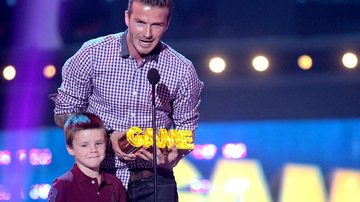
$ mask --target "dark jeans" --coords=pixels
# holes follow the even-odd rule
[[[128,183],[127,200],[129,202],[154,202],[154,176],[152,176],[147,178],[131,182]],[[164,174],[158,172],[157,181],[157,202],[178,202],[178,198],[177,187],[175,179],[173,172]]]

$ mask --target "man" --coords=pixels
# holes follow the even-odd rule
[[[105,171],[114,173],[121,179],[127,191],[129,201],[150,201],[154,199],[153,157],[152,153],[144,149],[139,149],[136,153],[126,154],[119,147],[118,142],[125,134],[128,129],[135,126],[143,129],[152,127],[152,112],[151,85],[147,79],[147,74],[150,68],[156,68],[160,75],[160,80],[156,87],[156,97],[155,104],[157,128],[163,128],[168,129],[172,127],[179,130],[190,130],[194,132],[198,125],[199,114],[200,94],[203,84],[198,78],[194,66],[190,61],[161,41],[163,36],[169,25],[172,7],[172,0],[129,0],[128,8],[125,12],[125,22],[128,28],[125,32],[110,35],[91,40],[85,43],[78,52],[65,63],[62,74],[63,80],[55,100],[55,121],[61,128],[69,114],[87,111],[97,115],[103,120],[107,129],[111,131],[110,138],[112,147],[108,151],[102,167]],[[164,154],[157,151],[158,183],[158,201],[178,201],[176,184],[172,169],[189,152],[172,147]]]

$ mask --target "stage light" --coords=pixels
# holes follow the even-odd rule
[[[7,80],[9,81],[14,79],[16,75],[16,70],[13,66],[9,65],[10,66],[6,66],[3,70],[3,77]]]
[[[7,150],[2,150],[4,151],[0,151],[0,165],[7,165],[11,163],[11,153]]]
[[[33,185],[31,190],[30,191],[29,196],[30,194],[31,199],[35,200],[40,199],[47,199],[49,191],[50,191],[51,185],[47,184],[35,184],[37,185]]]
[[[215,57],[211,59],[209,63],[209,67],[212,72],[217,73],[221,73],[225,70],[226,66],[226,63],[224,59],[220,57]]]
[[[49,79],[50,78],[54,77],[56,73],[56,69],[54,65],[50,65],[50,64],[46,66],[45,66],[43,70],[43,73],[44,77]]]
[[[212,159],[214,158],[217,152],[217,149],[215,145],[211,144],[207,144],[203,145],[195,145],[195,148],[191,154],[195,159],[200,159],[198,160],[204,159],[208,159],[206,160]]]
[[[260,55],[255,57],[254,58],[252,61],[253,68],[257,71],[261,72],[266,71],[269,67],[269,62],[268,58],[267,58],[264,56]]]
[[[0,201],[7,201],[11,200],[11,194],[9,190],[3,185],[0,184]]]
[[[358,59],[356,55],[354,53],[348,52],[343,55],[342,60],[343,65],[347,68],[352,69],[356,67],[358,63]]]
[[[229,159],[238,159],[246,157],[247,153],[247,149],[245,144],[241,143],[233,144],[235,143],[228,143],[230,144],[225,144],[222,149],[222,153],[224,157],[224,158]]]
[[[203,157],[206,159],[213,159],[216,154],[217,150],[216,146],[212,144],[207,144],[203,146]]]
[[[211,182],[208,180],[202,179],[204,180],[193,180],[190,185],[190,191],[191,193],[195,193],[199,194],[199,193],[203,194],[208,192],[211,188]]]
[[[52,159],[52,155],[50,150],[48,149],[31,149],[29,153],[29,160],[31,165],[49,165],[51,163]]]
[[[17,158],[19,161],[20,162],[25,162],[27,158],[27,154],[25,149],[20,149],[22,150],[18,150],[16,153]]]
[[[301,55],[298,59],[298,65],[301,69],[306,70],[307,70],[311,69],[313,62],[311,57],[307,55]]]

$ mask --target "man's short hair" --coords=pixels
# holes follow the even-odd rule
[[[141,4],[155,7],[168,8],[169,10],[169,14],[168,18],[169,20],[172,12],[173,4],[173,0],[129,0],[128,3],[128,7],[127,9],[130,16],[132,12],[132,5],[134,1],[141,3]]]

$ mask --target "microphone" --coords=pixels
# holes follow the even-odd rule
[[[159,82],[160,78],[160,76],[158,70],[154,68],[151,68],[148,72],[147,77],[152,87],[152,118],[153,138],[153,158],[154,182],[154,202],[157,202],[157,177],[157,156],[156,137],[156,119],[155,100],[155,85]]]
[[[158,70],[154,68],[151,68],[148,72],[147,77],[150,83],[151,84],[155,85],[156,84],[159,82],[160,78],[160,76]]]

